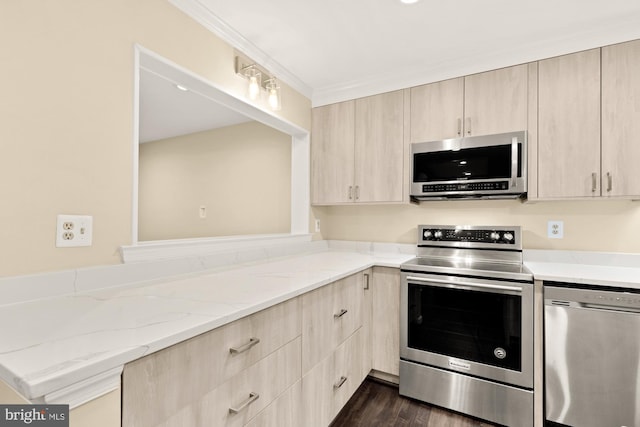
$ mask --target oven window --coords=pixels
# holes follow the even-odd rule
[[[463,179],[488,179],[511,178],[511,168],[512,158],[511,145],[498,145],[496,146],[470,148],[454,151],[443,151],[419,153],[414,154],[414,173],[413,182],[451,181]],[[522,158],[521,149],[522,145],[518,143],[518,176],[522,176],[521,169]]]
[[[521,370],[521,296],[436,287],[408,283],[408,346],[415,349],[519,371]]]

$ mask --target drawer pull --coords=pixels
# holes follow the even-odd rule
[[[334,390],[340,389],[342,385],[346,382],[347,378],[348,377],[342,376],[341,376],[339,381],[333,385]]]
[[[364,288],[365,290],[369,290],[370,289],[369,282],[369,274],[365,273],[364,274],[364,279],[365,283]]]
[[[346,314],[349,311],[345,309],[341,309],[339,313],[333,315],[335,319],[340,318]]]
[[[231,354],[238,354],[246,351],[260,342],[260,338],[250,338],[249,342],[244,345],[237,348],[231,347],[229,350]]]
[[[245,409],[246,407],[259,398],[259,394],[257,393],[251,392],[248,399],[242,403],[239,407],[235,408],[231,407],[229,409],[229,413],[232,414],[236,414]]]

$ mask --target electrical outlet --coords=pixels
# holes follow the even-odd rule
[[[317,219],[315,221],[315,232],[320,232],[320,221],[321,220]]]
[[[199,207],[199,218],[202,219],[206,219],[207,215],[206,208],[207,207],[203,205]]]
[[[562,239],[563,237],[563,221],[548,221],[548,238]]]
[[[56,240],[56,247],[71,247],[92,246],[92,216],[74,215],[57,215]]]

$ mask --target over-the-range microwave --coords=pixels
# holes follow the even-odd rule
[[[527,140],[525,131],[477,136],[411,144],[412,178],[410,196],[417,201],[432,200],[470,198],[500,199],[525,197],[527,189]]]

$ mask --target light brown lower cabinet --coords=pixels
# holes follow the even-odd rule
[[[372,354],[372,335],[386,340],[390,332],[374,335],[372,329],[375,312],[372,269],[368,269],[282,303],[129,363],[124,368],[122,382],[122,427],[160,427],[179,426],[188,427],[233,426],[271,427],[328,426],[371,370]],[[378,298],[385,299],[394,292],[393,270],[399,281],[398,269],[382,269],[380,288]],[[383,360],[393,358],[394,351],[385,348]],[[394,366],[392,360],[377,367]],[[384,345],[396,345],[391,340]],[[391,326],[386,330],[393,331],[395,327]]]
[[[364,350],[365,336],[361,327],[331,354],[319,363],[304,376],[302,380],[303,421],[301,425],[308,427],[326,427],[339,412],[362,382],[368,373],[365,371],[362,359]]]
[[[397,268],[375,267],[373,271],[372,296],[372,318],[371,325],[372,343],[371,347],[372,367],[376,371],[395,376],[399,376],[399,338],[400,320],[399,316],[400,308],[400,275]],[[385,379],[392,380],[386,376]]]
[[[249,427],[295,427],[302,426],[302,381],[298,380],[295,384],[290,387],[273,402],[246,425]]]

